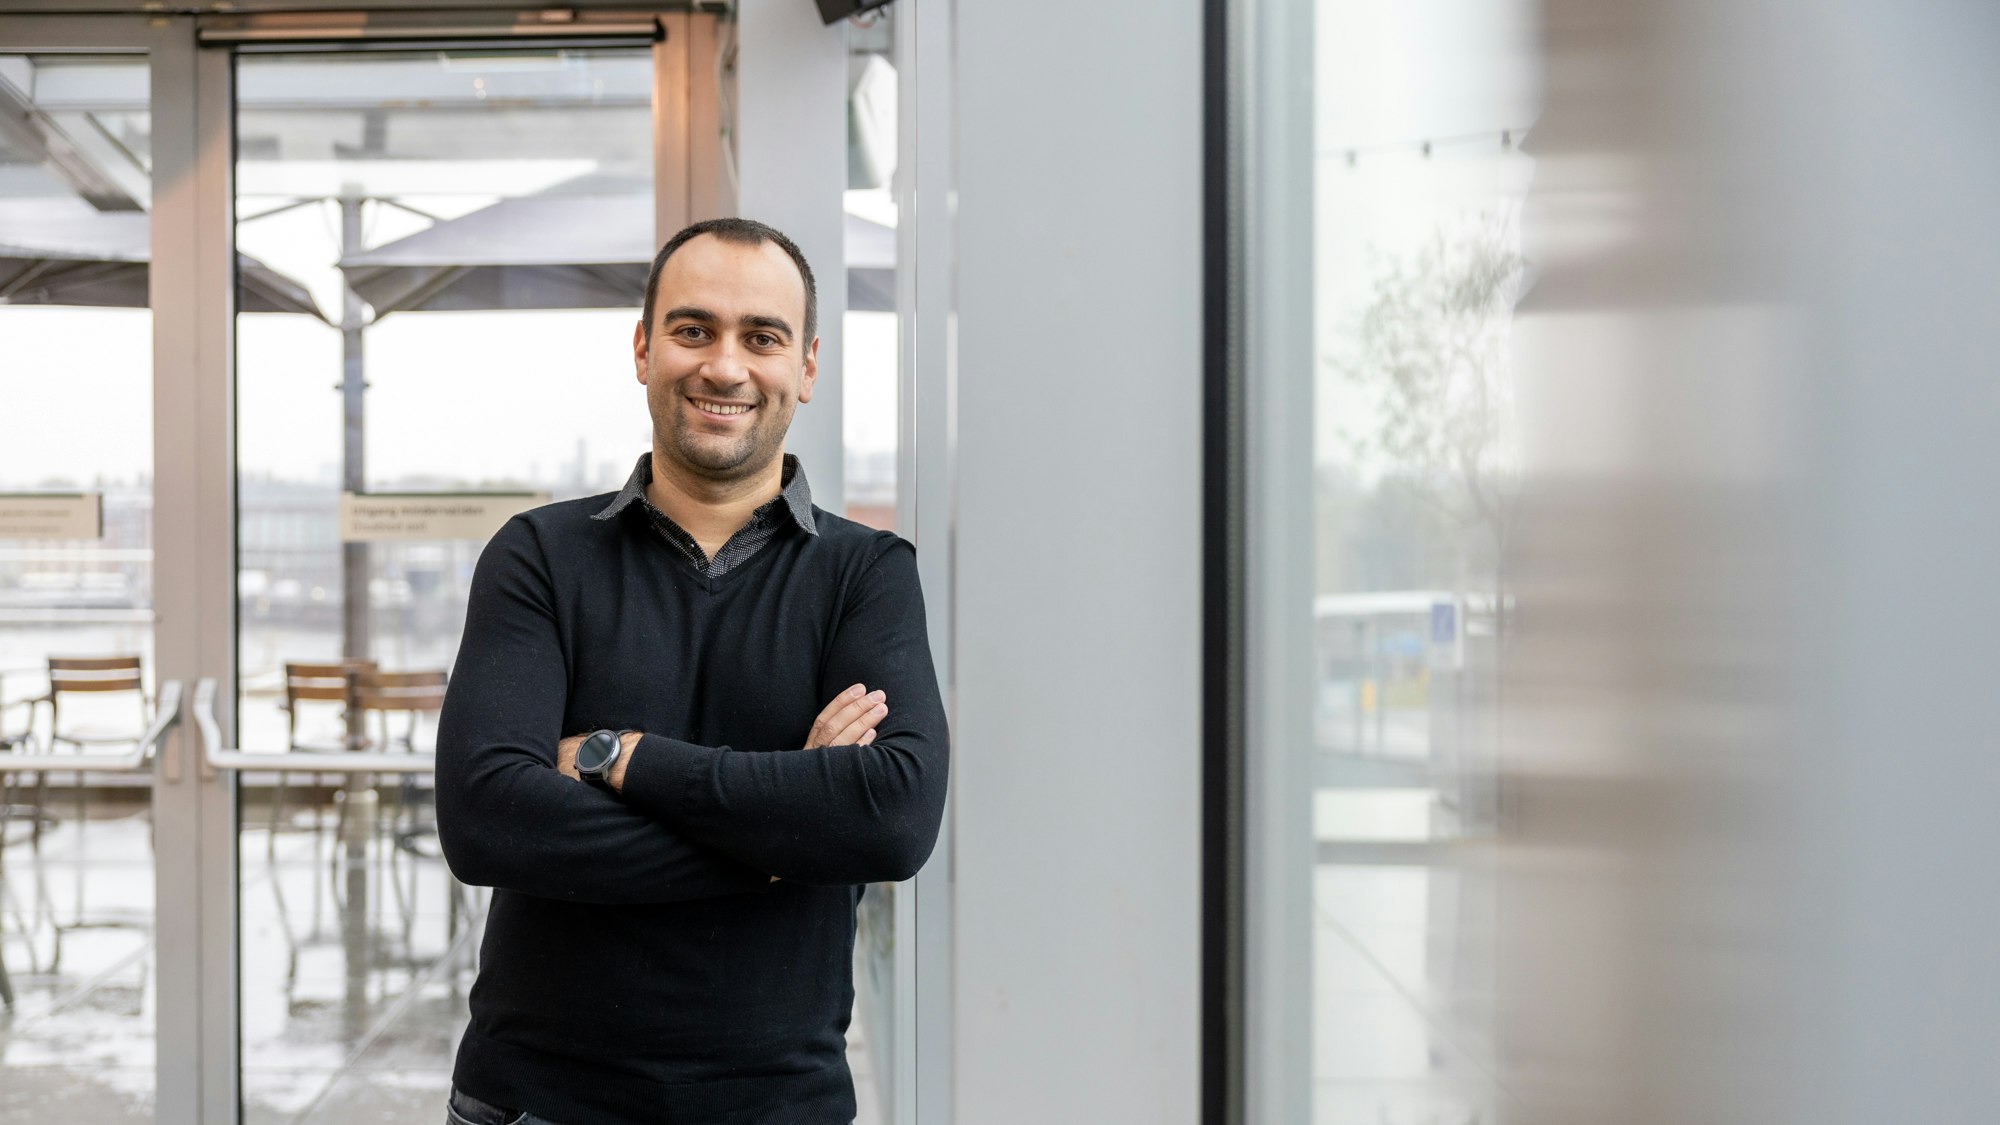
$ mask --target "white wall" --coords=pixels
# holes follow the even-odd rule
[[[1199,915],[1201,11],[1195,3],[1025,1],[956,6],[958,483],[954,548],[956,657],[953,1078],[956,1125],[1127,1122],[1167,1125],[1198,1119]]]
[[[823,26],[815,5],[804,0],[754,0],[738,7],[737,125],[738,214],[777,227],[797,243],[814,269],[818,289],[819,373],[813,399],[796,413],[785,448],[804,462],[816,503],[834,513],[843,510],[842,413],[842,320],[846,305],[843,199],[847,174],[846,136],[847,25]]]

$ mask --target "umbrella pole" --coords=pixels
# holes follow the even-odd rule
[[[342,336],[343,463],[342,488],[356,495],[365,491],[365,367],[364,356],[365,304],[343,275],[343,299],[340,324]],[[343,605],[342,654],[345,659],[368,659],[370,643],[369,552],[367,543],[349,541],[342,545]],[[358,254],[363,248],[361,198],[344,196],[340,200],[343,256]]]
[[[341,327],[342,339],[343,463],[342,488],[358,495],[366,490],[364,451],[365,364],[364,357],[365,304],[343,275]],[[349,773],[344,795],[345,842],[350,875],[348,913],[350,923],[366,917],[367,890],[364,864],[367,844],[373,835],[374,794],[365,775]],[[342,655],[349,660],[368,659],[370,644],[370,560],[368,543],[352,541],[342,543],[343,618]],[[343,196],[340,200],[343,259],[363,250],[362,198]],[[346,722],[349,747],[359,749],[365,736],[365,718],[353,691],[349,692]],[[366,962],[360,949],[348,949],[349,969]]]

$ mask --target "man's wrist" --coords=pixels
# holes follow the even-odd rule
[[[622,792],[626,773],[643,733],[635,730],[620,731],[620,752],[606,774],[605,780],[613,791]]]

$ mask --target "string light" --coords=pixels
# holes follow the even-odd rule
[[[1500,149],[1512,151],[1529,130],[1527,126],[1502,130],[1422,139],[1415,141],[1368,146],[1347,147],[1321,153],[1322,157],[1330,157],[1337,153],[1349,169],[1357,168],[1361,157],[1414,151],[1424,159],[1429,159],[1444,147],[1458,147],[1497,142]]]

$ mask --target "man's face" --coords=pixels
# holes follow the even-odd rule
[[[646,389],[658,452],[693,474],[716,482],[749,479],[766,470],[779,455],[797,403],[809,402],[816,373],[817,339],[801,340],[806,300],[803,279],[790,257],[774,242],[746,246],[705,234],[686,243],[670,257],[659,276],[650,342],[641,325],[634,338],[636,374]]]

